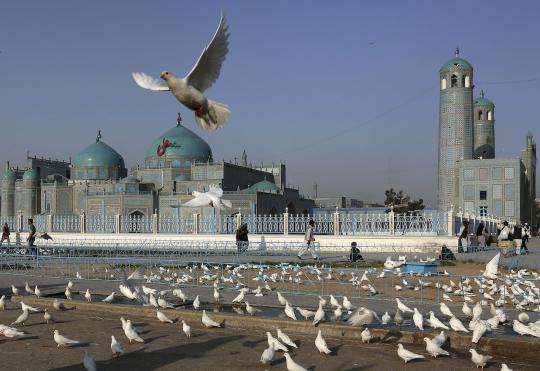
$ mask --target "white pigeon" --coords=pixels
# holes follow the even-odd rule
[[[324,308],[327,304],[327,300],[325,299],[321,296],[317,297],[319,298],[319,302],[323,304],[322,305]]]
[[[343,299],[343,308],[344,308],[348,311],[350,311],[354,309],[354,308],[352,304],[347,297],[348,296],[344,296]]]
[[[368,343],[371,341],[372,337],[371,331],[366,327],[361,333],[361,339],[363,343]]]
[[[497,279],[498,271],[498,266],[501,254],[500,252],[492,258],[486,265],[486,266],[485,270],[483,274],[485,278],[492,279]]]
[[[112,303],[113,299],[114,301],[115,292],[112,292],[111,294],[102,300],[102,302],[108,303]]]
[[[35,293],[36,297],[40,298],[42,295],[42,293],[40,289],[39,289],[37,285],[36,284],[34,291],[34,295]]]
[[[158,309],[156,309],[156,315],[158,319],[161,323],[174,323],[174,321],[169,318],[162,312]]]
[[[124,321],[123,324],[123,329],[125,334],[128,339],[130,344],[131,344],[132,341],[136,341],[142,343],[144,343],[144,339],[141,338],[133,327],[131,323],[131,320],[127,320],[124,326]]]
[[[303,318],[304,316],[305,320],[307,320],[312,317],[314,317],[316,312],[311,311],[306,309],[304,309],[300,307],[296,307],[296,309],[300,314]]]
[[[116,339],[114,335],[111,335],[111,352],[112,350],[113,357],[118,354],[119,355],[124,353],[124,351],[121,345]]]
[[[162,72],[160,76],[166,83],[161,82],[157,79],[142,73],[133,73],[132,75],[136,83],[143,88],[156,91],[171,91],[178,101],[195,112],[195,118],[200,127],[206,130],[215,130],[221,128],[225,123],[230,115],[230,111],[226,105],[208,99],[203,95],[204,91],[211,87],[219,76],[222,64],[228,51],[228,27],[225,17],[222,15],[218,28],[211,41],[204,50],[195,65],[186,77],[180,79],[167,71]]]
[[[399,298],[396,298],[396,300],[397,306],[400,311],[404,313],[408,312],[413,313],[413,310],[412,310],[407,306],[401,302]]]
[[[422,355],[416,354],[404,348],[402,344],[398,342],[398,348],[397,353],[400,358],[404,360],[405,363],[415,359],[422,359],[426,358]]]
[[[333,295],[330,295],[330,302],[331,306],[336,307],[340,306],[340,304],[337,300]]]
[[[270,346],[274,346],[272,347],[276,350],[279,350],[284,352],[288,352],[288,348],[277,339],[269,332],[266,332],[268,344]]]
[[[315,325],[315,326],[319,323],[325,320],[325,312],[323,309],[323,304],[321,300],[319,303],[319,306],[314,316],[313,325]]]
[[[285,308],[285,313],[287,316],[288,317],[296,321],[297,319],[293,308],[287,301]]]
[[[24,332],[20,331],[15,328],[9,326],[1,325],[0,326],[0,334],[3,335],[8,338],[13,338],[19,336],[24,336],[25,334]]]
[[[70,288],[68,287],[66,287],[65,291],[65,295],[67,300],[72,300],[72,293]]]
[[[453,317],[454,316],[450,309],[445,303],[441,302],[440,305],[440,309],[441,313],[449,317]]]
[[[523,323],[525,323],[529,322],[529,318],[530,319],[527,313],[526,313],[523,312],[518,315],[518,320]]]
[[[471,358],[472,362],[476,365],[477,368],[480,367],[483,369],[487,363],[492,357],[493,356],[479,354],[476,350],[471,348],[469,351],[471,354]]]
[[[10,325],[16,325],[20,324],[25,325],[25,323],[28,319],[29,318],[29,314],[28,310],[23,310],[23,313]]]
[[[277,337],[286,345],[290,347],[297,348],[299,347],[292,341],[288,335],[281,331],[282,330],[278,328],[277,331]]]
[[[54,321],[51,314],[49,313],[47,309],[44,310],[44,315],[43,317],[47,324],[51,321],[53,321],[54,323]]]
[[[376,318],[378,319],[377,314],[373,311],[364,307],[360,307],[353,312],[349,317],[347,321],[348,324],[354,326],[360,326],[369,325],[373,323]]]
[[[414,308],[413,321],[415,325],[419,330],[424,331],[423,326],[423,315],[416,309],[418,308]]]
[[[428,320],[428,321],[430,325],[433,329],[441,328],[447,330],[449,330],[449,328],[444,324],[435,316],[433,311],[431,311],[429,312],[430,316]]]
[[[205,310],[203,310],[202,318],[202,322],[207,328],[216,327],[221,327],[221,324],[213,320],[207,315]]]
[[[467,333],[470,331],[468,330],[467,330],[463,324],[459,319],[454,316],[453,315],[450,319],[449,324],[452,329],[453,330],[457,332],[461,331]]]
[[[507,364],[503,363],[501,365],[501,370],[499,371],[514,371],[508,367]]]
[[[84,368],[88,371],[97,371],[97,368],[96,363],[92,356],[87,352],[89,351],[85,351],[85,354],[83,360],[83,364]]]
[[[471,341],[474,343],[478,343],[480,339],[488,329],[488,327],[484,321],[477,321],[477,322],[473,330],[473,333]]]
[[[168,308],[174,308],[174,304],[173,306],[172,304],[167,302],[164,298],[160,297],[158,297],[157,302],[160,307],[165,309]]]
[[[286,300],[280,292],[277,292],[277,296],[278,300],[281,305],[285,306],[288,301]]]
[[[389,312],[385,312],[381,318],[381,321],[383,325],[387,325],[390,321],[391,320],[391,316],[387,313]]]
[[[480,302],[477,302],[473,308],[472,313],[473,311],[473,319],[479,319],[481,316],[483,310]]]
[[[273,344],[271,345],[269,345],[263,352],[261,356],[260,362],[264,364],[270,364],[273,360],[275,353],[274,347]]]
[[[22,301],[19,303],[21,304],[21,308],[23,311],[25,310],[33,312],[38,312],[39,310],[39,309],[26,304]]]
[[[245,291],[242,290],[232,301],[232,303],[242,303],[244,301],[245,297]]]
[[[17,296],[19,295],[19,291],[18,288],[17,288],[13,285],[11,285],[12,292],[13,296]]]
[[[221,299],[221,295],[217,289],[215,288],[214,287],[214,292],[213,296],[217,304],[218,303],[219,303]]]
[[[192,333],[192,331],[191,326],[187,324],[183,319],[182,321],[182,329],[185,334],[188,338],[191,337]]]
[[[198,294],[192,304],[193,308],[196,310],[198,310],[200,307],[200,299]]]
[[[431,339],[432,341],[433,342],[439,346],[441,346],[446,342],[447,338],[447,337],[444,332],[445,331],[441,331],[440,333]]]
[[[469,317],[469,318],[473,316],[473,313],[471,309],[467,304],[465,301],[463,304],[462,311],[465,316]]]
[[[67,309],[62,302],[60,302],[56,297],[53,301],[53,305],[54,309],[58,311],[62,310],[66,310]]]
[[[449,356],[449,352],[448,352],[440,347],[437,343],[426,337],[424,337],[424,340],[426,344],[426,349],[429,354],[433,357],[435,358],[440,355],[445,355]]]
[[[32,295],[34,294],[34,290],[32,290],[32,289],[28,283],[29,282],[25,282],[25,292],[26,290],[27,294]]]
[[[253,316],[258,312],[260,312],[260,310],[255,308],[246,301],[245,300],[246,309],[247,313]]]
[[[60,334],[58,330],[54,330],[54,336],[53,334],[54,340],[57,343],[57,347],[63,346],[67,346],[72,345],[79,344],[79,341],[73,340],[70,339]]]
[[[172,292],[173,295],[181,299],[183,301],[181,302],[186,302],[188,299],[187,295],[180,289],[178,288],[179,289],[174,289]]]
[[[288,371],[308,371],[308,370],[297,363],[292,359],[289,353],[284,353],[284,355],[286,359],[286,366]]]
[[[224,207],[231,208],[232,204],[230,200],[222,200],[223,190],[216,186],[210,186],[209,191],[201,193],[197,191],[193,191],[192,194],[194,198],[182,204],[183,207],[191,207],[195,208],[207,206],[210,206],[216,209],[221,209]]]
[[[90,302],[92,301],[92,297],[90,291],[90,290],[88,287],[87,289],[84,296],[87,301]]]
[[[331,350],[329,349],[325,340],[322,336],[322,333],[320,329],[319,328],[318,334],[315,340],[315,344],[320,353],[329,354],[331,353]]]
[[[399,309],[397,309],[394,317],[394,321],[396,325],[401,326],[401,323],[402,325],[404,319],[403,318]]]

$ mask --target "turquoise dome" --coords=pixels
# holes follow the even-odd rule
[[[181,125],[177,125],[166,132],[154,140],[150,145],[146,153],[146,163],[156,158],[169,159],[175,159],[194,160],[204,162],[212,159],[212,152],[210,146],[199,136],[189,129]],[[170,145],[163,150],[163,143],[167,141]],[[160,149],[163,153],[159,153]]]
[[[73,163],[75,167],[114,167],[119,166],[124,169],[124,161],[121,155],[107,144],[99,140],[96,141],[96,142],[90,145],[77,154]]]
[[[130,175],[122,179],[121,180],[120,182],[123,183],[138,183],[140,182],[138,178],[133,175]]]
[[[486,98],[482,97],[481,97],[474,99],[474,105],[483,106],[494,106],[494,103],[490,100]]]
[[[39,176],[36,170],[34,169],[29,169],[25,171],[23,175],[23,180],[28,180],[37,181],[39,178]]]
[[[277,185],[265,179],[265,180],[259,182],[249,187],[247,191],[250,192],[266,192],[277,193],[281,190],[280,189]]]
[[[13,181],[16,179],[16,175],[15,172],[10,169],[5,169],[2,175],[2,179],[5,180],[9,181]]]
[[[441,66],[440,71],[443,72],[441,71],[449,70],[453,68],[456,68],[464,70],[472,70],[473,68],[471,64],[467,61],[459,57],[454,57]]]

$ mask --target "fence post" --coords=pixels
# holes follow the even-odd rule
[[[157,235],[159,226],[158,221],[158,217],[157,210],[154,210],[154,212],[152,215],[152,232]]]
[[[193,234],[195,234],[195,235],[199,233],[199,214],[195,213],[193,215],[192,213],[193,221]]]
[[[80,216],[79,215],[80,219],[80,233],[86,233],[86,216],[84,210]]]
[[[390,212],[388,213],[389,229],[390,235],[393,236],[395,235],[395,214],[393,210],[393,205],[391,205],[390,208]]]
[[[47,221],[46,226],[47,232],[52,232],[53,228],[53,216],[52,214],[48,214],[47,217]]]
[[[336,210],[334,214],[333,213],[334,229],[334,234],[335,236],[339,236],[340,234],[340,216],[338,208],[336,206]]]
[[[17,216],[16,228],[17,232],[22,232],[23,226],[23,215],[19,213]]]
[[[121,229],[121,215],[117,214],[116,216],[115,214],[115,233],[118,234],[120,233]]]
[[[284,235],[288,235],[289,231],[288,232],[289,226],[289,218],[288,209],[286,206],[285,213],[283,213],[283,233]]]
[[[454,233],[453,234],[454,228],[454,217],[453,208],[452,205],[450,209],[448,212],[448,221],[447,219],[448,226],[447,224],[448,232],[448,237],[453,237]]]

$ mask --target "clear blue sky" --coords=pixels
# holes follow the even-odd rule
[[[177,110],[183,112],[186,124],[211,144],[216,160],[238,158],[244,148],[253,163],[285,160],[288,166],[288,180],[310,195],[316,182],[322,195],[345,195],[367,200],[382,200],[386,188],[394,186],[435,205],[438,119],[438,70],[459,45],[462,56],[474,65],[476,94],[482,89],[496,104],[496,156],[517,156],[529,130],[540,139],[539,109],[540,93],[540,3],[536,1],[347,1],[320,2],[306,1],[66,1],[4,1],[0,3],[0,161],[23,165],[26,152],[67,159],[92,142],[99,127],[103,132],[103,140],[121,153],[129,166],[142,162],[149,142],[174,124]],[[216,28],[221,9],[226,11],[230,25],[230,50],[219,80],[207,93],[210,98],[230,104],[233,114],[225,129],[210,134],[195,127],[193,116],[170,95],[139,89],[131,79],[131,71],[142,71],[157,76],[164,68],[182,75],[189,71]]]

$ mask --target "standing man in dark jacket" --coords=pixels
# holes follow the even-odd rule
[[[31,254],[35,254],[36,251],[37,253],[37,250],[34,244],[36,236],[36,228],[33,222],[33,219],[29,218],[31,219],[28,219],[29,230],[29,234],[27,238],[28,246],[28,252]]]
[[[249,233],[247,224],[243,223],[236,231],[236,242],[237,248],[239,253],[247,250],[249,245],[248,234]]]

